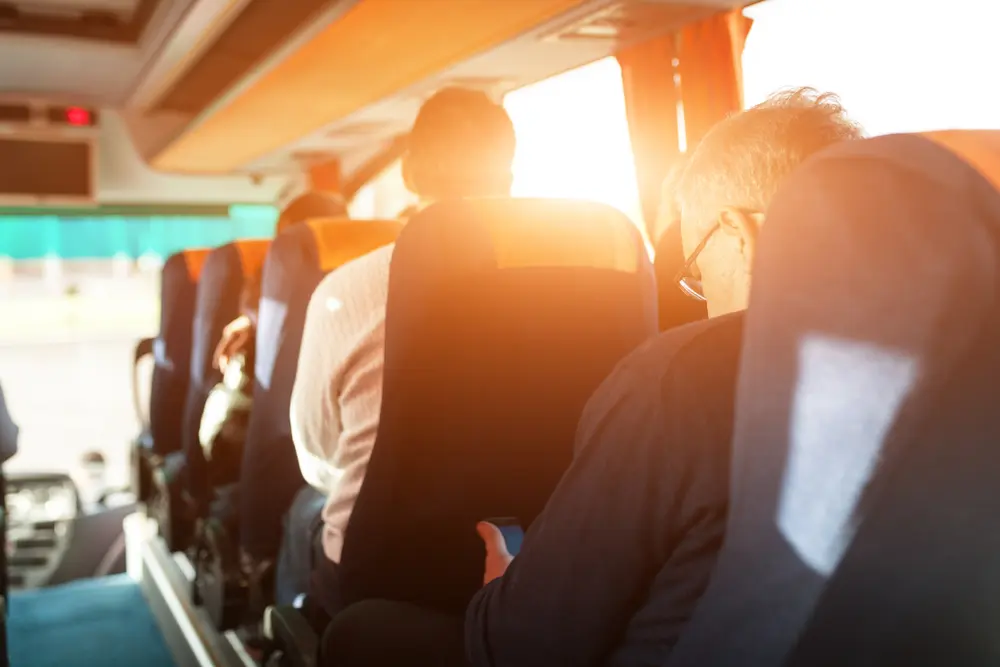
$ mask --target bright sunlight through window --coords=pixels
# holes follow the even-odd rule
[[[755,22],[745,47],[743,61],[746,105],[754,105],[779,88],[807,86],[839,94],[848,112],[872,135],[939,129],[1000,129],[1000,93],[991,76],[1000,58],[995,26],[1000,25],[1000,3],[981,0],[952,0],[947,3],[915,3],[910,0],[769,0],[745,11]]]
[[[512,119],[517,137],[517,148],[513,168],[513,195],[517,197],[563,198],[596,201],[611,205],[628,215],[646,238],[629,134],[620,67],[614,58],[607,58],[509,93],[505,98],[504,105]],[[404,187],[398,163],[362,189],[351,204],[350,212],[353,217],[391,217],[416,200]]]
[[[620,68],[615,58],[607,58],[512,92],[505,97],[504,105],[513,120],[518,142],[514,163],[513,196],[580,199],[602,202],[615,207],[628,215],[644,234],[636,175],[628,128]]]

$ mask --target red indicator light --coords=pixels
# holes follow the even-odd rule
[[[66,120],[70,125],[79,126],[90,126],[92,121],[91,114],[87,109],[77,107],[70,107],[66,109]]]

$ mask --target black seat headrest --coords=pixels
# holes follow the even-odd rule
[[[206,249],[189,249],[171,255],[164,264],[161,273],[160,318],[158,335],[153,342],[154,367],[152,375],[149,408],[150,432],[152,436],[153,451],[161,457],[181,449],[181,425],[190,376],[190,362],[192,351],[192,330],[194,317],[196,290],[202,266],[208,253]]]
[[[189,490],[199,498],[206,490],[206,464],[199,439],[199,431],[202,414],[209,392],[222,378],[221,373],[213,365],[213,356],[225,326],[238,317],[241,292],[245,281],[258,273],[270,243],[268,240],[238,240],[212,250],[204,260],[198,286],[192,335],[190,381],[184,413],[182,440],[185,455]]]
[[[354,220],[347,218],[326,218],[311,220],[288,229],[276,238],[265,263],[261,287],[261,302],[257,341],[257,364],[255,370],[257,380],[266,390],[270,385],[278,355],[284,350],[293,356],[281,359],[282,367],[294,375],[305,312],[311,294],[323,276],[347,262],[394,241],[403,226],[396,220]]]
[[[538,514],[571,459],[576,422],[589,395],[625,354],[656,331],[655,278],[639,232],[623,214],[605,205],[553,200],[484,199],[436,203],[413,217],[397,240],[390,271],[381,418],[375,448],[346,534],[341,565],[345,602],[374,597],[406,600],[457,613],[482,582],[482,549],[474,530],[475,521],[488,516],[516,516],[526,527]]]

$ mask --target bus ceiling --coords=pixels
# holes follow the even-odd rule
[[[127,114],[128,124],[144,157],[158,170],[203,174],[295,168],[299,156],[324,153],[339,156],[344,175],[352,173],[408,128],[423,98],[444,85],[467,85],[485,89],[497,95],[676,32],[684,27],[751,3],[744,0],[533,0],[529,2],[497,2],[493,0],[345,0],[313,4],[314,13],[296,24],[279,41],[270,26],[277,24],[268,17],[278,3],[251,0],[207,48],[158,96]]]
[[[683,108],[687,143],[707,126],[739,105],[738,49],[745,34],[738,11],[750,0],[532,0],[528,3],[479,0],[305,0],[281,3],[259,0],[0,0],[0,91],[7,97],[115,111],[102,114],[97,170],[115,169],[104,144],[118,144],[118,135],[154,171],[197,177],[244,174],[232,183],[236,200],[254,201],[295,189],[288,176],[307,180],[317,174],[340,189],[356,190],[401,150],[397,138],[405,134],[423,98],[444,85],[478,86],[497,95],[614,54],[621,61],[644,210],[653,211],[653,183],[678,151],[677,108]]]

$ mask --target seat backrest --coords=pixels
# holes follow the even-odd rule
[[[970,302],[964,318],[947,319],[949,341],[955,349],[939,349],[927,363],[937,371],[927,384],[919,426],[906,439],[907,448],[886,466],[849,549],[825,586],[811,618],[787,665],[881,664],[986,666],[997,664],[1000,653],[996,624],[1000,609],[1000,489],[996,483],[1000,463],[1000,425],[995,400],[1000,391],[1000,303],[1000,191],[1000,131],[932,132],[923,136],[966,163],[971,169],[942,160],[950,170],[968,174],[969,188],[956,196],[955,217],[937,222],[978,250],[948,258],[962,269],[951,274],[961,279],[951,297]]]
[[[995,664],[1000,650],[994,624],[1000,613],[1000,489],[995,476],[1000,466],[1000,421],[995,398],[1000,388],[1000,195],[972,160],[965,161],[933,138],[897,134],[834,147],[791,176],[773,201],[759,244],[743,347],[733,444],[732,495],[727,534],[712,581],[668,665],[784,665]],[[990,142],[982,135],[964,137],[980,148]],[[1000,159],[1000,143],[994,133],[991,145]]]
[[[257,333],[253,407],[248,428],[240,477],[241,539],[247,551],[261,558],[273,557],[274,545],[279,544],[282,518],[297,491],[303,484],[291,436],[289,412],[307,306],[313,291],[325,274],[347,262],[394,241],[402,225],[396,220],[353,220],[344,218],[315,220],[288,229],[275,239],[264,265]]]
[[[202,500],[207,487],[207,468],[199,438],[199,430],[203,411],[209,392],[223,379],[220,371],[213,366],[213,356],[225,326],[239,316],[240,296],[245,280],[260,271],[270,240],[238,240],[212,250],[205,258],[197,291],[192,337],[192,350],[190,362],[190,381],[184,413],[182,440],[184,449],[188,490]]]
[[[695,300],[682,292],[676,279],[685,262],[681,234],[680,225],[674,222],[665,229],[658,240],[655,250],[655,272],[658,285],[659,307],[659,322],[660,332],[690,323],[708,318],[706,304]]]
[[[458,614],[482,582],[483,550],[473,527],[479,519],[500,516],[517,517],[526,528],[541,510],[572,457],[575,427],[586,399],[623,356],[656,331],[656,286],[649,259],[637,230],[623,214],[605,205],[578,202],[518,199],[490,199],[436,203],[415,216],[400,235],[392,258],[388,298],[382,408],[375,447],[346,533],[340,571],[344,604],[367,598],[406,600]]]
[[[152,374],[149,404],[149,423],[153,452],[162,457],[181,449],[182,418],[189,384],[192,347],[192,329],[194,317],[196,289],[208,249],[191,249],[172,254],[164,264],[161,274],[160,321],[158,334],[153,343],[154,366]]]

